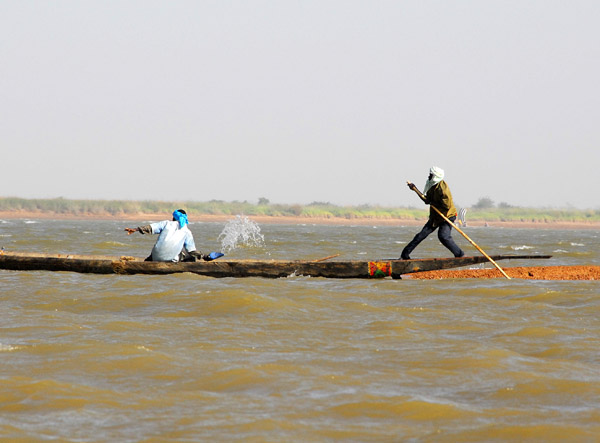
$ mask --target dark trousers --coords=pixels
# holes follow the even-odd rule
[[[401,258],[407,259],[412,251],[426,238],[438,228],[438,237],[441,243],[452,252],[455,257],[460,257],[464,255],[464,253],[454,241],[451,235],[452,226],[448,223],[444,222],[438,227],[434,227],[432,220],[430,219],[424,226],[420,232],[413,238],[402,251]],[[450,217],[449,220],[454,221],[457,217]]]

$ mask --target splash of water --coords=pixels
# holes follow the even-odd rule
[[[255,222],[242,215],[237,215],[235,219],[229,220],[217,239],[221,241],[221,252],[226,253],[238,248],[247,247],[255,247],[262,248],[265,246],[264,239],[264,235],[261,234],[259,225]]]

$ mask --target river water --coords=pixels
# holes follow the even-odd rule
[[[132,276],[0,271],[0,439],[27,441],[274,441],[598,441],[600,434],[600,287],[597,281],[473,280],[344,280],[295,277],[276,279],[216,279],[194,275]],[[265,245],[237,246],[228,252],[227,258],[315,259],[341,253],[339,259],[395,258],[420,227],[305,225],[260,225]],[[131,223],[115,221],[0,220],[0,244],[6,251],[147,256],[156,238],[123,232]],[[600,232],[592,230],[544,230],[465,227],[467,234],[489,254],[551,254],[552,260],[500,262],[501,266],[600,265]],[[219,251],[225,223],[192,223],[198,249]],[[413,258],[450,256],[433,234],[413,252]],[[454,238],[469,256],[479,253],[455,232]]]

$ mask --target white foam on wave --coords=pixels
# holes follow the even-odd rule
[[[109,246],[109,247],[116,246],[128,246],[127,244],[117,241],[104,241],[106,242],[96,243],[97,248],[98,247],[102,247]]]
[[[520,250],[534,249],[534,247],[525,245],[521,245],[523,246],[511,246],[512,249],[517,251]]]

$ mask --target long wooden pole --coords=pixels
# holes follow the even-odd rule
[[[434,209],[443,219],[457,230],[461,234],[480,252],[509,280],[511,279],[499,265],[487,254],[472,240],[458,227],[453,224],[451,220],[444,215],[441,211],[434,206],[430,204],[430,207]],[[410,182],[407,182],[409,188],[416,192],[423,201],[426,201],[426,198],[414,184]]]
[[[323,261],[340,256],[340,254],[334,254],[336,255],[332,255],[318,259],[312,261],[312,263],[322,262]]]

